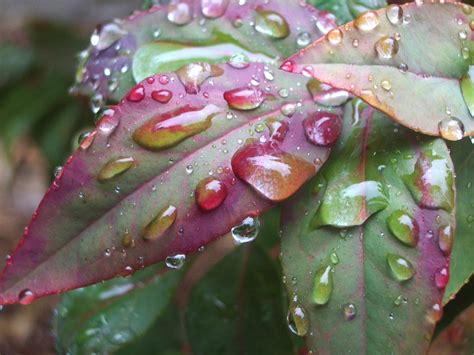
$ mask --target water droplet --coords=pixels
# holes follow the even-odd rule
[[[32,291],[28,289],[25,289],[21,291],[18,296],[19,303],[23,305],[28,305],[32,303],[36,298],[36,296]]]
[[[78,141],[80,149],[85,150],[87,150],[92,144],[95,138],[96,132],[97,131],[94,131],[90,132],[85,132],[80,135],[78,139]]]
[[[390,81],[388,80],[382,80],[381,83],[381,87],[386,91],[390,91],[392,89],[392,85]]]
[[[313,290],[312,295],[312,300],[315,304],[320,305],[325,305],[329,300],[333,290],[333,281],[332,270],[331,266],[323,266],[315,273]]]
[[[127,31],[124,30],[119,22],[110,23],[105,25],[99,25],[94,32],[91,37],[90,41],[91,45],[98,49],[100,51],[104,50],[108,48],[122,37],[126,35]]]
[[[168,11],[167,18],[170,22],[176,25],[185,25],[191,22],[193,16],[192,11],[189,4],[185,2],[177,2],[179,3],[169,5]]]
[[[310,115],[304,121],[303,125],[307,139],[313,144],[321,146],[329,146],[334,144],[339,137],[342,130],[342,118],[335,114],[328,112],[318,112]]]
[[[292,61],[288,60],[281,65],[280,69],[287,72],[293,72],[294,68],[294,65]]]
[[[241,110],[252,110],[258,108],[264,101],[266,97],[265,93],[261,89],[254,87],[244,87],[231,90],[224,93],[224,98],[227,102],[229,106],[234,109]]]
[[[442,268],[442,269],[438,271],[435,275],[435,282],[436,286],[440,289],[444,289],[448,283],[449,279],[449,272],[447,268]]]
[[[233,157],[231,162],[233,171],[236,176],[246,182],[262,195],[272,201],[277,202],[284,200],[290,196],[300,188],[315,172],[315,167],[310,163],[300,158],[288,153],[282,151],[272,142],[267,143],[255,143],[247,144],[236,152]]]
[[[375,45],[375,49],[378,55],[379,59],[384,60],[393,58],[398,52],[399,48],[399,46],[398,41],[397,41],[392,37],[388,36],[384,36],[377,41]]]
[[[379,18],[377,12],[373,11],[368,11],[359,15],[354,21],[354,26],[358,29],[364,32],[366,32],[374,30],[379,24]]]
[[[297,301],[293,300],[291,301],[287,317],[288,326],[291,332],[296,335],[300,336],[304,336],[307,334],[309,326],[309,320],[306,311]]]
[[[250,60],[248,56],[243,53],[239,53],[232,55],[229,59],[228,64],[234,68],[239,69],[243,69],[248,67],[250,63]]]
[[[303,32],[299,34],[296,39],[297,45],[300,47],[304,47],[308,46],[311,42],[311,34],[308,32]]]
[[[453,228],[449,225],[444,225],[439,228],[438,235],[438,244],[440,249],[445,255],[449,255],[451,253],[453,242]]]
[[[464,126],[462,122],[458,119],[453,117],[448,117],[439,122],[439,127],[438,125],[440,135],[445,139],[452,141],[456,141],[461,140],[464,136]]]
[[[400,306],[402,301],[402,295],[399,295],[394,301],[394,305],[396,306]]]
[[[152,99],[160,103],[162,103],[164,104],[169,102],[173,96],[173,94],[171,91],[167,90],[156,90],[151,93],[151,95]]]
[[[135,161],[133,157],[119,157],[109,161],[109,162],[104,165],[98,174],[98,180],[101,182],[105,182],[123,173],[128,170],[134,165]]]
[[[201,181],[197,186],[195,192],[195,199],[198,206],[201,210],[206,211],[210,211],[215,209],[223,203],[227,196],[227,188],[225,184],[221,181],[213,177],[209,177]]]
[[[436,303],[428,310],[426,316],[426,320],[431,324],[435,324],[441,319],[442,315],[443,312],[442,307],[440,304]]]
[[[287,117],[291,117],[296,113],[296,109],[297,105],[294,103],[287,103],[283,105],[282,105],[280,109],[280,111],[283,115]]]
[[[320,83],[317,79],[311,79],[307,84],[307,88],[315,102],[320,105],[332,107],[333,106],[338,106],[342,105],[348,101],[350,96],[348,92],[346,91],[333,88],[325,84]]]
[[[257,10],[255,18],[255,27],[256,31],[268,36],[279,39],[282,39],[288,36],[290,32],[289,26],[286,20],[279,14],[273,11]]]
[[[389,229],[394,236],[403,243],[409,246],[413,247],[417,245],[419,237],[419,227],[417,222],[411,215],[406,212],[402,210],[395,210],[387,219],[387,224]]]
[[[337,254],[335,253],[331,253],[330,256],[330,261],[335,265],[339,263],[339,258]]]
[[[357,311],[356,306],[352,303],[347,303],[349,304],[344,304],[342,307],[343,311],[344,319],[349,321],[352,320],[356,317]]]
[[[201,0],[201,7],[203,15],[208,18],[217,18],[222,16],[225,12],[229,3],[229,0]]]
[[[401,6],[397,5],[389,5],[386,10],[386,14],[387,18],[391,24],[396,25],[402,22],[403,16],[403,10]]]
[[[135,243],[133,236],[128,232],[126,232],[123,236],[121,242],[122,246],[127,249],[130,248],[134,247]]]
[[[210,104],[204,107],[197,107],[185,106],[173,111],[156,116],[135,130],[133,134],[133,140],[141,146],[151,150],[160,150],[169,148],[174,146],[186,139],[190,137],[206,130],[212,125],[212,119],[221,112],[221,109],[214,105]]]
[[[326,38],[330,44],[334,45],[338,45],[342,43],[343,39],[343,33],[339,28],[338,30],[337,28],[330,31],[326,34]]]
[[[260,222],[258,218],[251,217],[249,216],[244,219],[239,225],[232,228],[231,231],[232,237],[234,238],[235,242],[239,244],[246,243],[253,241],[258,235],[260,228]]]
[[[166,266],[172,269],[180,269],[184,265],[186,258],[187,257],[183,254],[175,254],[177,255],[169,256],[165,259]]]
[[[390,268],[395,279],[401,282],[409,280],[415,275],[415,270],[411,263],[406,259],[398,255],[392,254],[387,254],[387,261]]]
[[[177,208],[172,205],[168,205],[160,210],[157,215],[146,227],[143,232],[143,238],[147,240],[154,240],[159,238],[164,235],[169,228],[173,225],[177,217]]]
[[[200,86],[203,82],[211,77],[216,77],[220,76],[225,72],[218,66],[203,62],[198,62],[196,63],[191,63],[184,66],[177,70],[176,73],[178,77],[184,86],[187,93],[190,94],[197,94],[200,90]]]
[[[61,166],[57,166],[54,170],[54,177],[56,178],[60,178],[61,174],[62,176],[63,171],[63,167]]]
[[[142,101],[145,97],[145,90],[143,86],[144,85],[139,84],[132,89],[127,96],[127,100],[131,102],[138,102]]]

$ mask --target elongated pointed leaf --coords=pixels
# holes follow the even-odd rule
[[[117,279],[101,284],[82,289],[76,290],[64,295],[58,307],[55,322],[55,329],[57,337],[57,347],[60,353],[76,354],[97,353],[108,353],[119,349],[132,342],[145,333],[155,320],[163,314],[170,301],[182,273],[178,271],[172,271],[159,275],[164,269],[150,268],[135,275],[128,279]]]
[[[217,76],[202,79],[195,88],[199,94],[187,94],[181,81],[188,83],[189,77],[168,74],[147,79],[132,90],[122,102],[108,111],[66,164],[61,175],[57,177],[41,204],[0,278],[0,303],[28,303],[37,297],[91,284],[120,274],[127,275],[138,269],[176,254],[186,254],[223,235],[249,215],[257,215],[290,196],[308,179],[315,174],[328,155],[331,146],[315,146],[306,139],[302,124],[304,119],[320,110],[313,102],[305,87],[305,79],[294,82],[294,75],[276,71],[259,64],[253,64],[245,69],[237,69],[230,66],[212,67]],[[207,64],[195,64],[206,72]],[[322,125],[322,138],[328,133]],[[162,104],[163,97],[169,101]]]
[[[473,9],[468,5],[454,4],[433,4],[428,2],[422,5],[412,3],[401,6],[395,5],[383,9],[362,14],[354,21],[328,33],[326,37],[322,38],[289,59],[283,66],[288,70],[314,76],[321,81],[338,88],[350,91],[405,126],[417,131],[434,136],[441,136],[450,140],[458,140],[465,136],[474,135],[474,119],[468,108],[472,105],[472,99],[469,95],[472,82],[468,72],[473,45],[470,24],[474,17]],[[466,90],[462,90],[460,81],[463,77]]]
[[[450,279],[446,291],[444,298],[444,303],[446,303],[455,296],[462,286],[467,283],[474,272],[474,262],[472,255],[474,248],[474,240],[473,236],[474,222],[474,182],[473,178],[474,164],[474,145],[466,139],[461,142],[451,143],[450,149],[454,163],[456,173],[457,203],[457,210],[456,217],[457,221],[456,236],[453,246],[451,261]]]
[[[334,14],[337,18],[339,23],[342,24],[348,22],[352,20],[359,14],[366,11],[371,10],[375,10],[382,7],[386,6],[387,2],[384,0],[309,0],[308,2],[312,5],[319,9],[329,11]]]
[[[179,0],[170,5],[159,6],[134,14],[128,18],[98,27],[91,38],[91,46],[81,56],[81,63],[78,70],[76,91],[95,97],[96,104],[104,99],[118,100],[136,83],[151,75],[159,73],[173,71],[190,62],[203,61],[214,63],[224,63],[234,56],[233,61],[238,65],[244,65],[247,61],[274,63],[294,53],[335,26],[335,19],[333,15],[294,1],[274,0],[270,2],[262,0],[249,0],[243,3],[235,1]]]
[[[309,348],[316,353],[342,353],[349,349],[354,353],[422,353],[426,351],[435,324],[441,316],[442,298],[448,275],[449,250],[440,241],[440,234],[449,226],[452,232],[455,225],[454,210],[435,203],[441,195],[454,193],[452,164],[444,141],[418,136],[393,124],[382,114],[368,108],[360,114],[356,113],[357,122],[353,123],[346,117],[344,130],[331,162],[309,183],[289,201],[283,209],[283,238],[282,243],[283,267],[291,300],[290,309],[297,333],[307,336]],[[366,154],[354,156],[367,167],[376,168],[387,189],[389,204],[373,215],[361,226],[343,229],[324,227],[313,229],[312,220],[332,190],[324,187],[336,183],[338,188],[353,191],[353,181],[344,179],[345,171],[333,169],[353,145]],[[357,189],[368,197],[373,190]],[[333,205],[337,209],[351,213],[342,205]],[[363,204],[359,211],[365,214]],[[354,198],[361,196],[353,193]]]
[[[279,274],[273,261],[256,244],[245,247],[241,247],[227,256],[212,269],[200,282],[193,291],[186,316],[187,332],[194,354],[277,354],[286,355],[292,353],[292,346],[287,326],[284,318],[282,293]]]

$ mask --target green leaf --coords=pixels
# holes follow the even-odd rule
[[[158,317],[164,313],[169,303],[182,274],[180,271],[170,271],[163,274],[161,269],[154,267],[141,272],[128,279],[115,279],[105,283],[74,291],[64,295],[58,307],[55,322],[55,329],[57,336],[57,347],[60,353],[75,354],[106,353],[114,351],[133,341],[145,333]]]
[[[33,51],[28,48],[24,48],[8,43],[0,43],[0,68],[2,68],[0,75],[0,88],[19,79],[32,67],[34,56]]]
[[[451,155],[453,159],[456,173],[457,203],[456,217],[457,221],[456,234],[453,245],[451,260],[450,278],[443,301],[446,304],[450,299],[454,297],[463,285],[468,282],[474,271],[474,259],[472,255],[474,248],[473,232],[474,224],[474,183],[473,179],[474,163],[474,146],[467,138],[462,141],[450,144]]]
[[[284,307],[279,273],[273,261],[256,245],[252,245],[244,247],[239,247],[216,265],[199,283],[193,291],[186,315],[187,332],[194,354],[276,354],[288,355],[292,353],[292,346],[284,318]]]
[[[472,103],[469,89],[464,98],[460,83],[460,79],[466,76],[469,70],[471,52],[473,48],[471,22],[474,18],[472,8],[467,5],[447,3],[427,3],[420,5],[410,3],[402,6],[392,5],[386,8],[361,14],[355,21],[330,31],[327,35],[293,56],[284,65],[284,69],[312,76],[331,86],[349,91],[385,113],[398,122],[418,132],[451,140],[459,140],[464,136],[474,135],[474,120],[468,108]]]
[[[426,351],[435,324],[441,316],[443,289],[447,281],[446,273],[449,261],[449,252],[443,252],[438,245],[438,231],[448,225],[454,226],[454,208],[449,212],[435,203],[439,194],[454,193],[452,164],[444,141],[416,135],[391,123],[383,114],[369,107],[360,112],[348,103],[343,132],[330,161],[321,170],[319,174],[283,206],[282,262],[286,279],[293,281],[286,283],[291,298],[290,309],[293,313],[295,332],[306,335],[310,351],[339,354],[349,349],[354,353],[422,353]],[[384,183],[389,202],[385,208],[373,214],[360,226],[342,229],[331,227],[313,228],[312,221],[329,194],[334,194],[335,189],[346,190],[353,182],[347,178],[347,169],[336,169],[349,150],[354,149],[353,159],[363,164],[363,168],[376,168],[371,178]],[[357,210],[361,215],[367,216],[366,206],[362,203]],[[354,213],[342,204],[333,206],[349,214]],[[424,193],[420,200],[415,193],[415,187]]]
[[[308,2],[312,5],[319,9],[328,11],[334,14],[337,18],[339,23],[342,24],[348,22],[352,20],[359,14],[366,11],[370,10],[374,10],[387,5],[387,2],[384,0],[309,0]]]

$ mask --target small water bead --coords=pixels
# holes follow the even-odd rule
[[[85,132],[79,135],[78,140],[79,145],[80,149],[85,150],[87,150],[92,144],[95,138],[96,132],[97,131],[88,131],[90,132]]]
[[[339,45],[342,43],[343,39],[343,33],[339,28],[338,30],[337,28],[330,31],[326,34],[326,38],[330,44],[335,45]]]
[[[388,36],[384,36],[377,41],[375,45],[375,49],[378,55],[379,59],[384,60],[393,58],[398,52],[399,48],[399,45],[397,40],[392,37]]]
[[[439,132],[442,138],[452,141],[456,141],[461,140],[464,136],[465,132],[464,128],[464,124],[458,119],[454,117],[448,117],[440,121],[438,126]]]
[[[447,285],[449,281],[449,272],[447,268],[443,268],[437,272],[434,277],[435,281],[435,285],[440,289],[444,289]]]
[[[354,39],[352,42],[352,46],[355,48],[357,48],[359,45],[359,41],[358,39]]]
[[[176,4],[170,4],[168,10],[167,19],[172,23],[179,26],[188,24],[192,19],[192,11],[189,4],[185,2],[179,2]]]
[[[329,300],[331,296],[333,289],[333,281],[332,270],[331,266],[324,266],[319,268],[315,274],[314,280],[314,284],[312,294],[312,300],[315,304],[320,305],[325,305]]]
[[[93,95],[90,100],[90,108],[93,114],[96,114],[102,109],[105,104],[105,100],[102,94],[98,93],[97,93]]]
[[[419,227],[417,222],[410,214],[405,211],[401,210],[397,210],[392,213],[387,219],[387,224],[389,229],[394,236],[403,243],[409,246],[413,247],[417,245],[419,237]]]
[[[105,182],[117,176],[122,174],[131,168],[135,163],[134,157],[119,157],[111,160],[103,166],[98,175],[98,180],[101,182]]]
[[[297,45],[300,47],[304,47],[308,46],[311,42],[311,34],[307,32],[303,32],[299,34],[296,39]]]
[[[402,302],[402,295],[399,295],[394,301],[394,305],[396,306],[400,306]]]
[[[168,205],[161,209],[158,213],[156,217],[148,224],[144,230],[142,235],[145,240],[155,240],[163,236],[174,223],[177,217],[177,208],[172,205]]]
[[[294,65],[292,61],[288,60],[281,65],[280,69],[287,72],[293,72],[294,68]]]
[[[227,196],[227,188],[225,183],[213,177],[208,177],[199,183],[195,190],[195,201],[199,208],[203,211],[211,211],[219,207],[223,203]]]
[[[167,103],[172,99],[173,95],[173,94],[171,91],[162,89],[164,90],[158,90],[152,91],[151,95],[152,99],[158,102],[163,104]]]
[[[131,102],[141,102],[145,97],[145,90],[143,86],[139,84],[132,89],[127,96],[127,100]]]
[[[329,146],[334,144],[339,137],[342,130],[342,118],[338,115],[328,112],[318,112],[311,114],[304,120],[303,125],[307,139],[312,143],[319,146]]]
[[[352,303],[347,303],[349,304],[344,304],[342,307],[344,318],[344,319],[349,321],[355,319],[357,312],[356,306]]]
[[[265,101],[266,97],[265,93],[261,89],[254,87],[244,87],[231,90],[224,93],[224,98],[227,102],[230,107],[238,110],[242,110],[246,111],[249,110],[253,110],[259,107]]]
[[[386,8],[386,16],[390,23],[394,25],[400,24],[402,22],[403,16],[403,10],[401,6],[397,5],[391,5]]]
[[[28,289],[24,289],[19,293],[18,298],[19,303],[23,305],[28,305],[32,303],[36,298],[36,296],[32,291]]]
[[[379,24],[380,23],[379,18],[377,12],[373,11],[368,11],[359,15],[354,21],[354,26],[361,31],[366,32],[368,32],[374,30]]]
[[[306,335],[308,331],[309,325],[309,321],[307,313],[303,306],[299,304],[296,300],[292,300],[290,304],[287,316],[287,321],[290,331],[294,334],[302,337]]]
[[[217,18],[223,16],[228,6],[229,2],[229,0],[201,0],[201,9],[202,13],[205,17],[213,19],[213,18]]]
[[[410,280],[415,274],[415,270],[411,263],[406,259],[398,255],[394,254],[387,254],[387,261],[390,268],[395,279],[401,282]]]
[[[439,228],[438,235],[438,244],[440,249],[445,255],[449,255],[451,253],[453,242],[453,228],[449,225],[444,225]]]
[[[132,235],[128,232],[126,232],[123,236],[121,242],[122,246],[125,248],[131,248],[135,246],[135,241]]]
[[[289,96],[289,92],[288,89],[283,88],[278,91],[279,96],[283,98],[287,98]]]
[[[392,89],[392,85],[390,81],[388,80],[382,80],[381,83],[381,87],[386,91],[390,91]]]
[[[331,263],[333,263],[335,265],[339,263],[339,258],[337,254],[335,253],[331,253],[330,255],[330,259]]]
[[[243,53],[239,53],[232,55],[229,59],[228,64],[232,67],[238,69],[242,69],[247,68],[250,64],[250,60],[248,56]]]
[[[198,62],[185,65],[176,71],[176,73],[181,82],[184,86],[187,93],[190,94],[197,94],[200,89],[200,85],[206,80],[212,77],[220,76],[224,73],[223,69],[216,65],[214,65],[204,62]]]
[[[294,103],[287,103],[283,105],[282,105],[280,109],[280,111],[283,115],[287,117],[291,117],[296,113],[296,109],[297,105]]]
[[[169,256],[165,259],[165,263],[168,268],[175,269],[179,269],[183,267],[185,263],[186,257],[186,255],[182,254],[175,254],[177,255]]]
[[[440,304],[436,303],[428,310],[425,317],[429,324],[435,324],[441,319],[443,311],[442,312],[442,307]]]
[[[57,166],[54,170],[54,177],[57,178],[58,178],[62,175],[63,171],[63,167],[61,166]]]
[[[251,241],[255,240],[258,235],[260,228],[260,222],[258,218],[251,217],[249,216],[244,219],[239,225],[232,228],[231,231],[232,236],[235,242],[239,244],[251,242]]]
[[[285,38],[289,35],[290,31],[289,26],[286,20],[279,14],[273,11],[257,10],[255,18],[255,30],[263,34],[277,39],[281,39]]]

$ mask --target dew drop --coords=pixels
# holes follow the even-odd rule
[[[32,291],[28,289],[24,289],[19,293],[18,298],[19,303],[23,305],[28,305],[32,303],[35,300],[36,296]]]
[[[381,83],[381,87],[386,91],[390,91],[392,89],[392,85],[390,81],[388,80],[382,80]]]
[[[127,249],[130,248],[134,247],[135,243],[133,236],[128,232],[126,232],[123,236],[121,242],[122,246]]]
[[[453,117],[448,117],[440,121],[438,126],[439,132],[442,138],[452,141],[456,141],[461,140],[464,136],[465,131],[464,130],[464,126],[462,122],[458,119]]]
[[[330,255],[330,259],[331,263],[333,263],[335,265],[339,263],[339,258],[337,254],[335,253],[331,253]]]
[[[203,62],[197,62],[195,63],[191,63],[184,66],[177,70],[176,73],[178,77],[184,86],[187,93],[190,94],[197,94],[200,90],[200,86],[203,82],[211,77],[216,77],[220,76],[225,72],[218,66]]]
[[[390,231],[398,240],[407,245],[413,247],[417,245],[419,237],[419,227],[417,222],[411,215],[406,212],[402,210],[395,210],[387,219],[387,224]]]
[[[170,22],[176,25],[185,25],[192,21],[192,12],[189,4],[185,2],[178,2],[177,4],[173,4],[169,5],[168,13],[167,18]]]
[[[254,87],[244,87],[231,90],[224,93],[224,98],[227,102],[229,106],[234,109],[241,110],[252,110],[258,108],[264,101],[266,97],[265,93],[261,89]]]
[[[197,186],[195,190],[195,197],[196,203],[201,210],[205,211],[209,211],[213,210],[217,208],[223,203],[227,196],[227,188],[225,183],[213,177],[208,177],[200,182]]]
[[[141,85],[137,85],[131,90],[127,96],[127,100],[131,102],[141,102],[145,97],[145,90],[143,86]]]
[[[238,53],[233,55],[229,58],[228,64],[232,67],[238,69],[243,69],[248,67],[250,63],[250,60],[248,56],[242,53]]]
[[[315,304],[320,305],[325,305],[329,300],[331,296],[333,289],[333,281],[332,270],[331,266],[324,266],[319,268],[315,274],[314,280],[314,284],[312,294],[312,300]]]
[[[91,37],[90,41],[91,45],[98,49],[100,51],[104,50],[112,46],[114,43],[127,34],[127,31],[124,30],[119,22],[114,22],[104,25],[99,25],[94,32]]]
[[[288,117],[292,117],[296,112],[296,104],[294,103],[287,103],[283,105],[282,105],[280,109],[280,111],[284,116]]]
[[[306,335],[308,331],[309,325],[309,320],[306,311],[296,300],[292,300],[288,311],[287,320],[290,331],[294,334],[302,337]]]
[[[169,268],[174,269],[179,269],[184,266],[186,258],[187,257],[183,254],[175,254],[177,255],[169,256],[165,259],[166,266]]]
[[[426,320],[431,324],[435,324],[441,319],[443,311],[442,312],[442,307],[440,304],[436,303],[427,311],[426,316]]]
[[[274,38],[281,39],[285,38],[289,35],[290,31],[289,26],[286,20],[279,14],[273,11],[257,10],[255,20],[255,30],[263,34]]]
[[[201,8],[202,12],[205,17],[213,19],[216,18],[223,16],[228,6],[229,2],[229,0],[201,0]]]
[[[98,180],[101,182],[105,182],[125,172],[131,168],[135,163],[134,157],[119,157],[111,160],[103,166],[98,175]]]
[[[453,243],[453,230],[451,226],[452,225],[444,225],[439,228],[438,235],[438,244],[440,249],[445,255],[449,255],[451,252],[452,247]]]
[[[91,132],[85,132],[80,135],[78,139],[79,146],[81,150],[87,150],[92,144],[95,138],[96,132],[97,131],[93,131]]]
[[[160,103],[164,103],[163,104],[167,103],[172,99],[173,95],[171,91],[167,90],[156,90],[151,93],[151,95],[152,99]]]
[[[303,32],[299,34],[296,39],[297,45],[300,47],[304,47],[308,46],[311,42],[311,34],[308,32]]]
[[[334,144],[339,137],[342,130],[342,121],[341,117],[333,113],[327,112],[318,112],[309,115],[304,121],[303,124],[304,129],[307,139],[312,143],[319,146],[329,146]]]
[[[395,279],[401,282],[409,280],[415,275],[415,270],[411,263],[406,259],[398,255],[394,254],[387,254],[387,261],[390,268]]]
[[[379,18],[377,12],[373,11],[368,11],[359,15],[354,21],[354,26],[358,29],[364,32],[368,32],[374,30],[379,24]]]
[[[334,45],[338,45],[342,43],[343,39],[343,33],[339,28],[338,30],[337,28],[330,31],[326,34],[326,38],[330,44]]]
[[[357,313],[357,311],[356,306],[352,303],[347,303],[349,304],[344,304],[342,307],[344,318],[344,319],[348,321],[352,320],[356,317]]]
[[[164,235],[169,228],[173,225],[177,217],[177,208],[172,205],[168,205],[160,210],[157,215],[146,227],[143,232],[143,238],[146,240],[155,240],[159,238]]]
[[[387,18],[391,24],[396,25],[401,23],[403,18],[403,10],[401,6],[397,5],[389,5],[386,10],[386,14]]]
[[[288,60],[281,65],[280,69],[287,72],[293,72],[294,70],[294,65],[292,61]]]
[[[251,217],[249,216],[244,219],[239,225],[232,228],[231,231],[232,236],[235,242],[239,244],[251,242],[251,241],[255,240],[258,235],[260,228],[260,222],[258,218]]]
[[[393,58],[398,52],[399,48],[399,46],[398,41],[397,41],[392,37],[388,36],[384,36],[376,42],[375,47],[375,49],[378,55],[379,59],[384,60]]]
[[[449,281],[449,272],[447,268],[442,268],[442,269],[438,271],[435,275],[435,282],[436,286],[440,289],[444,289],[447,285]]]

